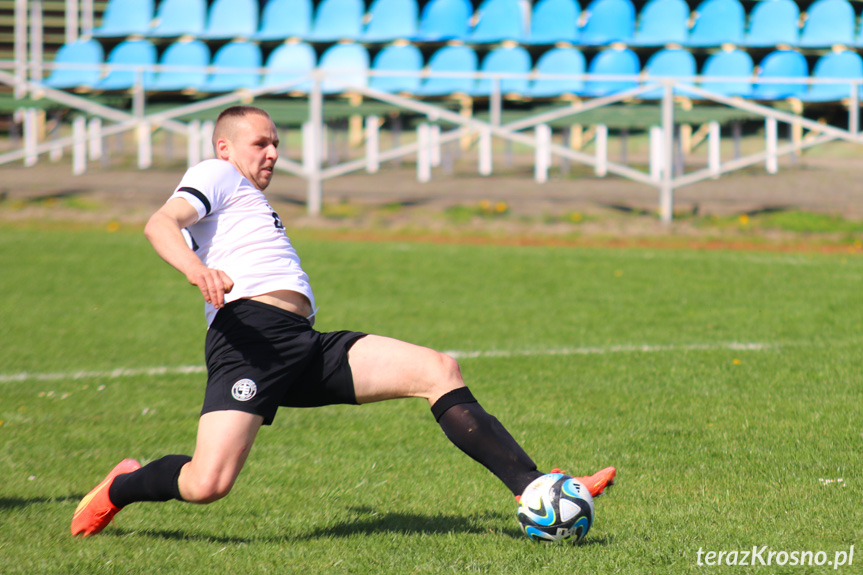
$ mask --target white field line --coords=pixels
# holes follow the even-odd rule
[[[727,343],[668,345],[630,344],[617,345],[602,347],[582,347],[523,350],[458,351],[454,350],[446,353],[457,359],[482,358],[500,358],[544,356],[599,355],[617,353],[650,353],[674,351],[708,351],[721,350],[744,351],[760,351],[779,348],[779,344],[773,344],[753,342],[749,343],[732,342]]]
[[[113,379],[146,375],[151,376],[175,374],[193,374],[206,372],[206,366],[178,366],[174,367],[162,366],[147,368],[118,368],[113,370],[95,371],[80,371],[45,373],[37,373],[23,372],[15,374],[0,374],[0,383],[35,381],[73,380],[102,378]]]
[[[547,356],[597,355],[617,353],[649,353],[683,351],[711,351],[720,350],[743,351],[762,351],[780,348],[778,344],[752,342],[748,343],[733,342],[707,344],[669,344],[665,345],[633,344],[617,345],[602,347],[597,346],[543,349],[471,351],[457,350],[444,352],[457,359],[534,357]],[[95,371],[79,371],[44,373],[23,372],[12,374],[0,374],[0,383],[93,379],[117,379],[127,377],[206,373],[206,367],[197,365],[187,366],[163,366],[147,368],[118,368],[113,370]]]

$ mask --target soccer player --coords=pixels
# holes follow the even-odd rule
[[[213,138],[216,157],[189,168],[166,203],[150,217],[144,233],[158,254],[201,290],[208,324],[205,347],[208,378],[193,455],[169,454],[142,467],[135,459],[124,459],[77,505],[70,528],[73,535],[94,536],[107,526],[118,511],[133,502],[179,500],[194,503],[209,503],[226,496],[236,481],[261,427],[272,423],[279,407],[310,407],[337,404],[362,404],[397,398],[415,397],[426,399],[436,420],[450,441],[497,476],[518,499],[527,485],[543,474],[499,421],[483,409],[464,383],[457,362],[446,354],[391,338],[348,331],[322,333],[312,329],[317,308],[309,280],[279,218],[263,194],[273,176],[279,141],[274,123],[264,110],[249,106],[234,106],[223,111],[216,122]],[[610,467],[582,480],[593,495],[598,495],[614,481],[615,469]]]

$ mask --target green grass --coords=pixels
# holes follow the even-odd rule
[[[228,498],[206,507],[174,503],[132,505],[98,538],[74,539],[67,530],[76,502],[123,456],[149,461],[168,453],[190,453],[205,376],[201,373],[122,376],[94,373],[126,368],[178,367],[202,363],[204,322],[197,290],[155,256],[140,233],[75,230],[0,229],[0,489],[0,563],[3,573],[622,573],[783,572],[781,566],[726,568],[697,566],[698,550],[729,551],[765,546],[774,551],[844,551],[857,544],[854,565],[839,572],[860,572],[863,526],[863,410],[861,406],[863,257],[857,256],[645,250],[568,249],[325,241],[301,235],[293,238],[316,287],[321,329],[356,329],[389,335],[445,350],[496,353],[460,359],[463,371],[474,392],[546,470],[557,465],[582,474],[613,463],[619,470],[619,485],[597,501],[597,519],[583,546],[535,545],[518,533],[512,498],[498,480],[447,443],[423,402],[405,400],[368,406],[282,411],[271,428],[263,430],[235,490]],[[825,567],[785,567],[785,573],[825,572]],[[33,374],[67,374],[57,380]],[[8,375],[31,373],[17,382]]]

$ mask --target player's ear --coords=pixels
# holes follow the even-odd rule
[[[215,154],[218,159],[226,160],[229,158],[229,154],[230,146],[228,140],[224,138],[220,138],[216,140],[215,147]]]

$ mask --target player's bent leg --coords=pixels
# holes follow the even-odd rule
[[[179,492],[184,501],[195,503],[209,503],[222,498],[230,492],[248,456],[257,434],[263,422],[262,416],[236,411],[214,411],[202,415],[199,422],[197,440],[194,454],[190,462],[183,466],[178,479]]]
[[[200,420],[195,454],[193,458],[183,455],[167,455],[143,467],[135,460],[127,459],[118,464],[99,485],[84,497],[74,513],[71,529],[73,535],[91,536],[101,532],[122,508],[131,503],[145,501],[165,501],[176,499],[197,503],[208,503],[224,497],[231,489],[245,462],[263,420],[261,416],[232,411],[223,411],[204,414]]]
[[[347,353],[353,377],[357,402],[362,404],[398,398],[417,397],[427,399],[431,406],[443,395],[464,385],[457,361],[446,354],[424,347],[382,336],[368,335],[357,341]]]
[[[110,523],[117,512],[121,509],[111,501],[108,495],[109,489],[118,476],[128,474],[141,468],[140,463],[133,459],[124,459],[112,469],[110,473],[93,489],[81,500],[74,513],[71,525],[71,535],[91,536],[99,533]]]

